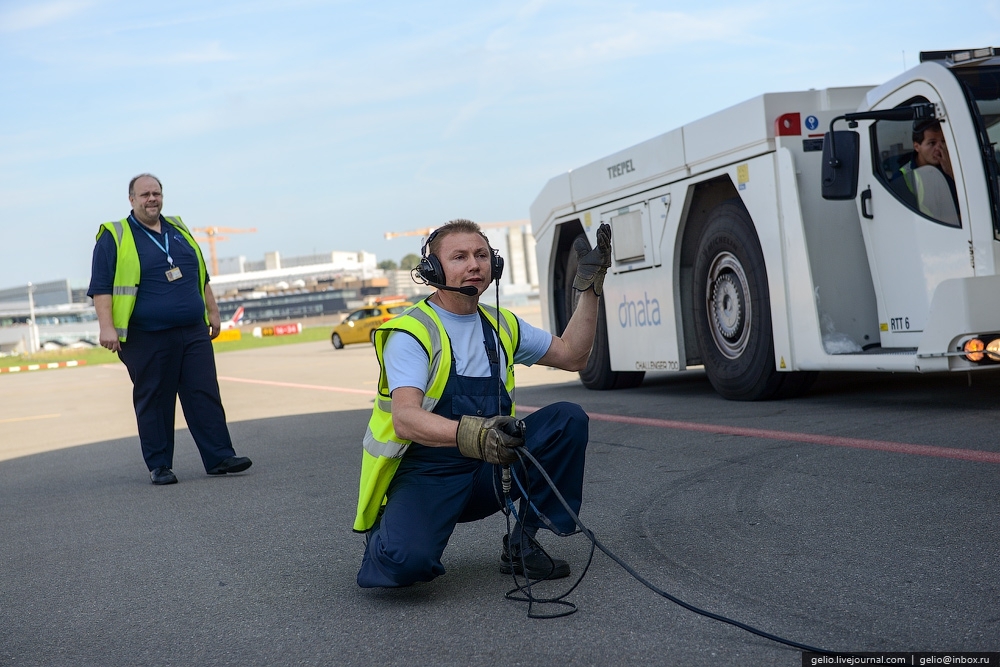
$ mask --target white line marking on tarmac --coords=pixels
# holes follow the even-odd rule
[[[4,419],[0,419],[0,423],[5,423],[35,420],[53,418],[57,418],[62,415],[58,414],[51,414],[39,415],[24,417],[12,418]]]
[[[219,376],[219,380],[280,387],[306,389],[344,393],[358,394],[362,395],[371,396],[377,395],[375,391],[316,385],[249,379]]]

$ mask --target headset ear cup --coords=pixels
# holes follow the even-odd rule
[[[497,250],[492,250],[493,256],[491,267],[491,277],[492,281],[499,281],[502,277],[504,266],[504,259],[499,254]]]
[[[433,270],[426,257],[422,257],[416,268],[416,273],[419,278],[426,283],[430,281],[430,274],[432,274]]]
[[[440,264],[436,257],[432,254],[428,254],[428,250],[431,242],[437,235],[437,229],[427,237],[421,248],[421,258],[416,269],[416,273],[426,284],[433,283],[440,283],[439,277],[442,273]]]
[[[417,274],[428,283],[433,283],[444,284],[443,270],[438,259],[433,253],[422,258],[419,263],[417,269]]]

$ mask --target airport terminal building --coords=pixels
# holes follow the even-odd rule
[[[389,271],[378,268],[374,253],[341,251],[286,258],[275,252],[266,253],[262,261],[248,261],[246,257],[220,258],[218,274],[210,277],[223,321],[230,318],[241,305],[244,309],[244,323],[303,319],[338,315],[362,306],[378,296],[398,295],[412,300],[430,293],[432,288],[414,282],[408,270]],[[68,280],[0,289],[0,355],[25,353],[40,349],[56,349],[98,345],[99,327],[91,299],[86,296],[87,287],[72,288]],[[500,286],[500,300],[505,305],[514,305],[537,297],[537,269],[531,232],[512,227],[508,229],[483,229],[492,244],[507,260]]]

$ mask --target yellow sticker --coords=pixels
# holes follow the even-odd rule
[[[738,184],[744,184],[749,182],[749,168],[748,164],[742,164],[737,167],[737,178]]]
[[[591,227],[592,225],[592,221],[591,214],[589,211],[585,213],[584,218],[584,223],[587,228]]]
[[[880,323],[880,331],[884,332],[888,332],[888,327],[887,323]]]
[[[783,356],[780,359],[780,366],[778,366],[782,369],[784,369],[786,368],[786,364],[784,359]]]

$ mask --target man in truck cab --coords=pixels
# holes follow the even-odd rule
[[[915,206],[920,212],[934,219],[953,226],[960,226],[960,220],[957,204],[957,192],[947,147],[939,119],[917,119],[913,123],[912,137],[914,150],[911,159],[903,164],[898,170],[906,187],[905,199]]]

